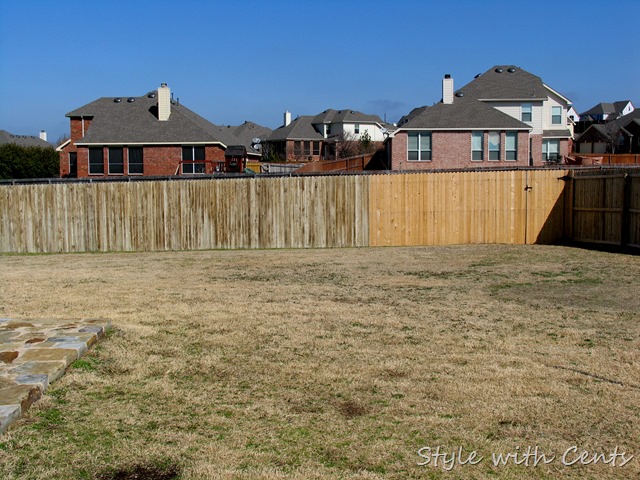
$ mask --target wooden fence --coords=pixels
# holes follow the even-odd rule
[[[66,252],[186,250],[232,248],[291,248],[365,246],[368,241],[366,176],[346,176],[342,177],[311,177],[168,181],[113,183],[0,186],[0,252]]]
[[[640,165],[640,154],[606,154],[608,153],[600,154],[586,154],[578,153],[569,157],[574,159],[574,161],[569,163],[584,165]]]
[[[320,173],[335,172],[354,173],[364,171],[364,168],[374,155],[372,154],[367,154],[343,159],[319,161],[306,163],[306,164],[296,170],[296,174],[305,173]]]
[[[430,245],[461,243],[554,243],[562,237],[566,207],[564,194],[566,170],[550,170],[432,173],[220,179],[107,183],[78,183],[0,186],[0,252],[160,251],[230,248],[286,248]]]
[[[568,218],[566,235],[573,241],[588,243],[604,244],[627,247],[640,247],[640,174],[639,170],[619,171],[614,170],[609,172],[584,172],[576,171],[572,172],[568,203],[572,214]]]

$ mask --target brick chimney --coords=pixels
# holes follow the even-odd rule
[[[445,74],[445,75],[442,81],[442,102],[445,104],[452,104],[454,100],[454,87],[453,80],[450,74]]]
[[[161,121],[166,121],[169,119],[171,112],[171,99],[170,90],[166,83],[162,83],[158,91],[158,119]]]

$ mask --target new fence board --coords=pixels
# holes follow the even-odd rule
[[[370,246],[470,244],[468,243],[506,243],[513,244],[536,243],[550,243],[558,240],[562,235],[563,203],[564,182],[561,178],[565,172],[557,170],[520,171],[456,172],[372,176],[370,183]]]

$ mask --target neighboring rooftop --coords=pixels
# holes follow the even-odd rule
[[[218,143],[226,147],[233,145],[244,145],[250,153],[258,153],[251,146],[251,139],[265,136],[270,130],[248,121],[237,127],[215,125],[178,102],[171,101],[169,118],[165,121],[158,120],[158,96],[156,91],[152,91],[145,95],[136,97],[103,97],[66,114],[67,117],[93,117],[91,124],[84,137],[75,143],[80,145],[95,144],[127,144],[174,143],[178,144],[191,143]]]
[[[618,101],[611,103],[602,102],[592,107],[588,110],[580,114],[580,116],[595,115],[620,115],[623,111],[626,106],[630,103],[630,100],[625,100],[621,101]]]
[[[548,97],[548,92],[541,78],[526,71],[514,65],[496,65],[484,73],[477,76],[469,83],[457,91],[464,92],[465,96],[470,96],[480,100],[546,100]]]
[[[299,116],[291,121],[288,125],[284,125],[276,129],[268,136],[267,140],[271,141],[288,140],[321,140],[324,138],[313,126],[313,116]]]
[[[449,130],[454,129],[495,129],[532,130],[530,126],[480,101],[466,96],[454,96],[453,103],[447,104],[440,102],[434,105],[417,108],[401,119],[398,125],[398,129],[420,129],[424,128]]]
[[[340,110],[328,109],[313,117],[312,124],[335,123],[376,123],[382,125],[383,123],[382,119],[376,115],[370,115],[362,113],[361,112],[348,109]]]
[[[4,130],[0,130],[0,145],[5,144],[15,144],[19,146],[32,147],[30,146],[41,147],[53,147],[48,142],[36,136],[24,135],[16,135],[11,133]]]

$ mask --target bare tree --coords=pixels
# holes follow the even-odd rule
[[[613,120],[605,123],[604,126],[606,137],[608,149],[612,154],[618,153],[619,149],[624,146],[624,137],[622,129],[617,121]]]

